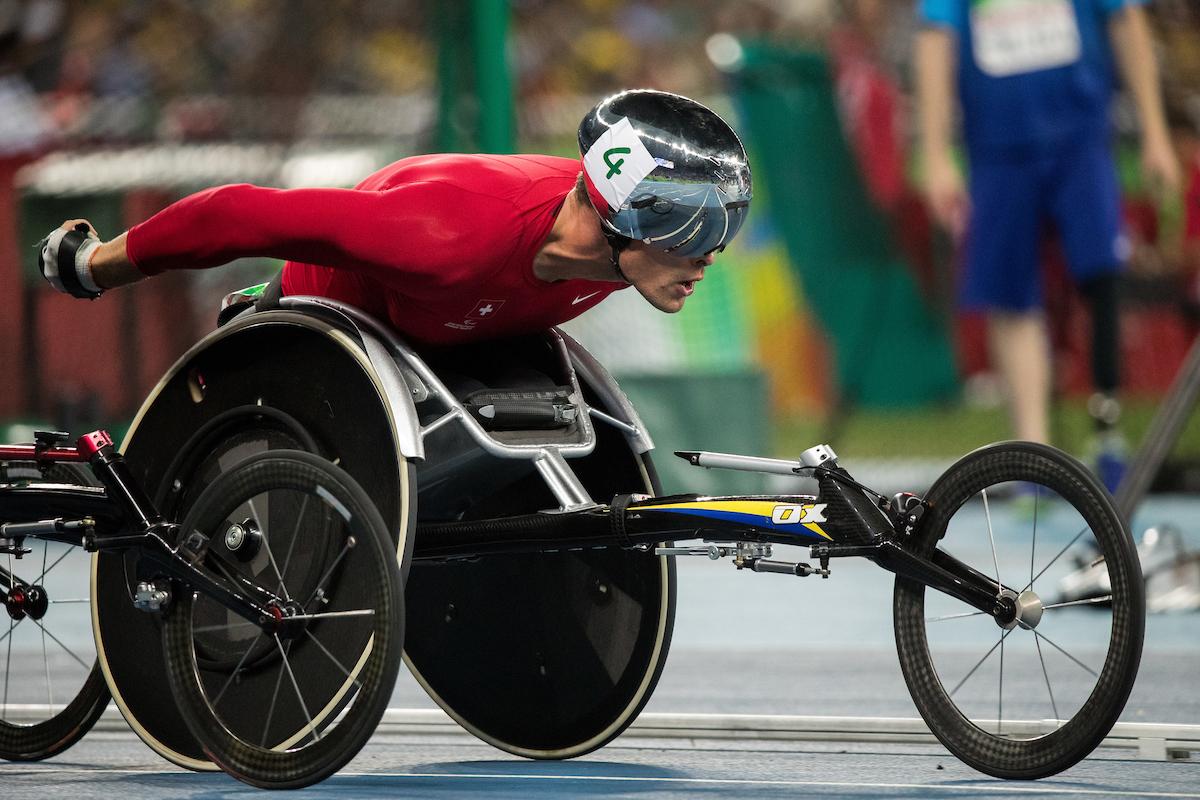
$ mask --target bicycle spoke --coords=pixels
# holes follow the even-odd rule
[[[229,687],[240,673],[241,669],[261,637],[262,633],[260,632],[251,643],[223,685],[211,704],[214,709],[218,704]],[[199,629],[193,628],[193,634]]]
[[[254,503],[254,496],[245,501],[249,508],[251,517],[259,524],[261,533],[266,537],[266,531],[264,530],[261,522],[264,518],[259,513]]]
[[[959,682],[949,694],[952,697],[958,690],[980,667],[1000,645],[1000,643],[1012,632],[1009,630],[1002,635],[1000,640],[989,649],[984,655]]]
[[[1076,664],[1093,676],[1098,679],[1099,675],[1092,669],[1040,632],[1034,629],[1033,632],[1038,639],[1044,640]]]
[[[44,627],[39,620],[34,620],[34,624],[38,626],[42,631],[46,635],[82,666],[89,671],[92,669],[92,665],[86,662],[75,653]]]
[[[322,619],[344,617],[351,617],[374,616],[376,612],[374,609],[362,609],[358,610],[353,610],[330,612],[321,612],[310,614],[300,614],[291,616],[287,619]]]
[[[49,600],[48,604],[69,604],[90,603],[90,598],[72,598],[68,599]]]
[[[10,627],[9,631],[2,636],[0,636],[0,642],[2,642],[10,637],[14,629],[20,625],[20,621],[15,621],[10,618]],[[11,648],[11,639],[9,645]]]
[[[347,669],[343,665],[310,631],[305,630],[305,633],[317,646],[337,667],[347,677],[352,679],[353,684],[356,688],[361,686],[361,682]]]
[[[331,575],[347,552],[355,546],[356,542],[355,537],[351,535],[347,537],[346,543],[326,572],[317,583],[316,587],[313,592],[309,597],[302,605],[303,608],[307,609],[314,598],[318,597],[318,593],[323,592],[325,582]]]
[[[1022,590],[1022,592],[1031,588],[1038,577],[1040,577],[1064,554],[1087,532],[1091,529],[1086,524],[1055,556],[1055,557],[1040,570]]]
[[[249,627],[259,627],[255,622],[243,621],[229,623],[195,627],[192,628],[193,633],[203,633],[228,630],[232,628]]]
[[[283,597],[286,601],[290,602],[291,598],[287,590],[281,573],[279,569],[271,549],[269,538],[264,530],[263,533],[263,545],[267,552],[269,562],[279,582],[279,589],[282,593]]]
[[[1002,735],[1003,705],[1003,684],[1004,662],[1004,637],[1002,634],[999,641],[1000,650],[999,694],[997,722],[997,735]]]
[[[266,742],[274,712],[277,703],[279,690],[282,683],[283,672],[282,669],[277,673],[277,680],[272,695],[271,701],[266,718],[260,743],[260,747],[266,747]],[[291,643],[289,642],[288,647],[290,651]]]
[[[270,531],[259,521],[259,529],[263,535],[263,546],[266,550],[266,560],[270,561],[271,569],[275,571],[275,576],[280,584],[280,590],[283,594],[283,599],[292,602],[292,597],[288,593],[288,588],[283,583],[283,574],[280,570],[280,565],[275,563],[275,553],[271,553],[271,538]],[[292,541],[295,541],[294,536]]]
[[[300,526],[303,519],[310,496],[306,493],[303,497],[302,503],[298,513],[296,526],[291,539],[281,572],[281,582],[287,573],[294,550],[295,544],[299,537],[300,533]]]
[[[49,718],[53,716],[53,695],[51,678],[46,643],[46,630],[39,622],[35,620],[41,630],[41,639],[47,686],[47,713]]]
[[[968,612],[932,617],[927,617],[924,621],[931,622],[944,621],[954,619],[960,619],[983,615],[987,612],[974,611],[972,612]]]
[[[1036,636],[1034,639],[1046,684],[1055,719],[1056,721],[1061,719],[1058,712],[1046,666],[1039,639]]]
[[[1094,598],[1090,598],[1059,603],[1043,606],[1043,611],[1051,609],[1080,605],[1105,603],[1112,601],[1112,594]]]
[[[320,735],[316,729],[301,692],[298,683],[292,670],[286,654],[277,635],[274,638],[283,659],[283,665],[293,686],[298,700],[306,718],[310,732],[316,742],[320,740]]]
[[[1039,486],[1034,484],[1034,502],[1033,525],[1031,551],[1030,570],[1030,588],[1032,588],[1035,580],[1034,575],[1036,547],[1036,540],[1038,516],[1038,501],[1040,490]]]
[[[9,687],[9,679],[10,675],[12,640],[11,635],[15,626],[16,621],[10,617],[9,626],[9,631],[2,637],[8,640],[5,675],[3,703],[3,718],[7,719],[7,703]]]
[[[1002,585],[1000,579],[998,560],[994,538],[993,529],[986,488],[981,492],[983,500],[987,530],[991,547],[996,574],[997,592],[1001,591]]]
[[[72,551],[78,547],[77,545],[72,545],[54,561],[48,568],[44,568],[42,574],[35,582],[36,584],[40,584],[51,571],[69,555]]]

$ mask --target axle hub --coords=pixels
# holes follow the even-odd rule
[[[16,585],[9,591],[5,604],[6,609],[10,617],[14,620],[21,620],[27,616],[36,621],[42,619],[48,610],[49,600],[44,587],[37,585],[32,586]]]
[[[995,619],[998,625],[1007,630],[1011,630],[1019,625],[1026,629],[1032,630],[1040,623],[1044,609],[1043,604],[1039,596],[1033,590],[1025,590],[1019,596],[1009,590],[1005,590],[997,599],[994,614]]]
[[[295,601],[286,602],[272,602],[266,608],[270,615],[261,619],[264,629],[284,639],[294,638],[298,636],[305,630],[307,620],[295,618],[306,614],[302,605]]]
[[[227,550],[235,556],[239,561],[250,562],[257,556],[261,549],[262,543],[262,533],[256,521],[252,518],[248,518],[240,523],[233,523],[227,529],[223,537],[223,542]]]

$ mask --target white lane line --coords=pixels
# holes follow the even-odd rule
[[[1100,789],[1063,788],[1024,784],[956,782],[952,784],[942,784],[745,779],[631,776],[574,775],[538,775],[507,773],[415,773],[393,772],[339,772],[332,778],[395,778],[549,781],[568,781],[725,786],[770,786],[789,787],[883,789],[907,789],[961,793],[965,791],[988,792],[999,794],[1065,795],[1153,798],[1200,798],[1200,792],[1164,792]],[[145,769],[110,769],[98,767],[93,769],[82,768],[4,769],[5,776],[85,773],[110,775],[189,774],[183,771],[173,772]],[[198,780],[207,779],[197,775]]]

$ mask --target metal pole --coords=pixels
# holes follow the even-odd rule
[[[1139,449],[1130,463],[1115,493],[1115,503],[1118,511],[1128,523],[1134,511],[1144,498],[1153,480],[1176,443],[1200,396],[1200,337],[1191,348],[1185,361],[1167,393],[1145,436]]]
[[[437,72],[438,111],[435,138],[435,147],[438,152],[455,152],[461,149],[457,117],[462,77],[460,63],[469,53],[463,45],[463,30],[461,6],[458,2],[434,2],[433,7],[433,17],[438,45]]]
[[[472,41],[474,53],[476,91],[478,99],[478,120],[479,146],[482,151],[493,153],[511,153],[514,149],[514,112],[511,79],[506,56],[507,33],[509,12],[507,0],[472,0]]]

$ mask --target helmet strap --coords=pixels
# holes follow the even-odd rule
[[[632,240],[626,237],[608,230],[602,227],[602,232],[611,247],[610,263],[617,276],[626,284],[632,285],[632,280],[631,282],[620,268],[619,259],[620,253],[630,245]]]

